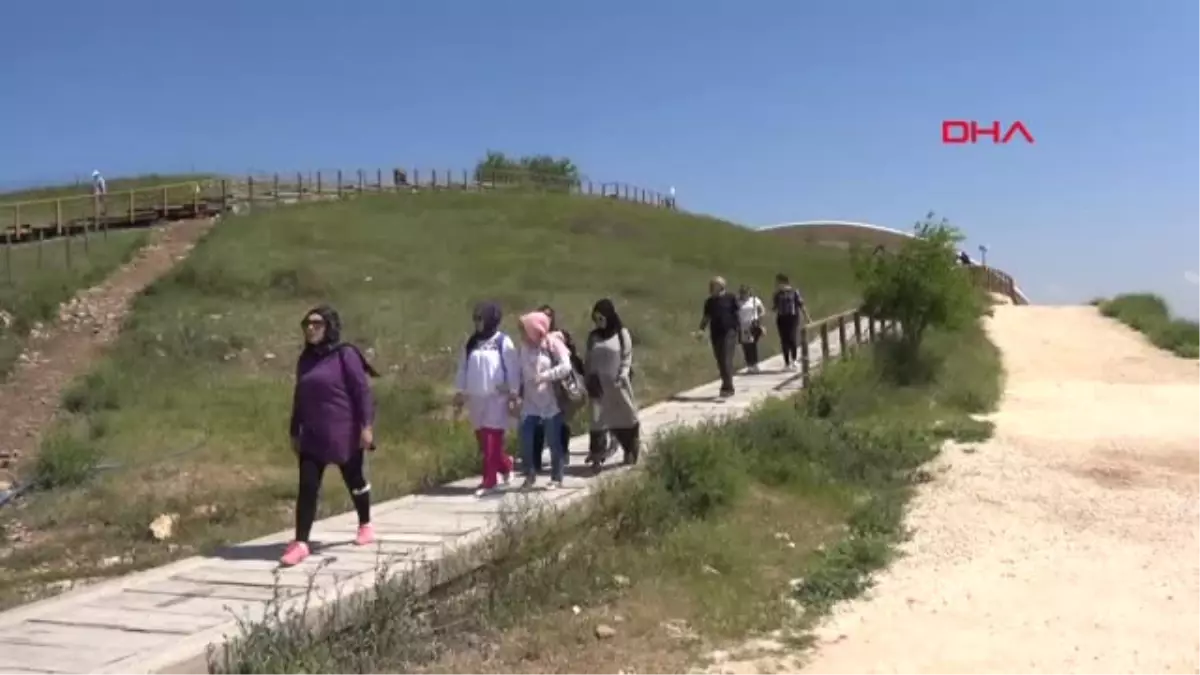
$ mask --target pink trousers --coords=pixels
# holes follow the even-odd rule
[[[505,453],[504,442],[505,430],[492,428],[479,428],[475,432],[482,457],[482,472],[483,476],[482,487],[488,489],[495,487],[498,481],[497,474],[510,474],[513,469],[513,460]]]

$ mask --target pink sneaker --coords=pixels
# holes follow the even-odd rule
[[[304,542],[294,541],[289,544],[280,560],[280,564],[286,567],[294,566],[305,560],[310,554],[309,546]]]
[[[355,542],[356,545],[361,546],[369,545],[375,541],[375,535],[373,525],[369,523],[359,526]]]

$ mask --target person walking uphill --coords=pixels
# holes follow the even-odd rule
[[[531,312],[520,317],[523,338],[519,353],[522,392],[520,434],[525,479],[522,488],[529,488],[535,484],[537,474],[534,468],[534,436],[540,426],[551,451],[551,489],[561,487],[563,480],[564,450],[562,429],[564,414],[558,402],[557,383],[571,376],[573,371],[569,353],[559,334],[550,332],[550,318],[542,312]]]
[[[623,463],[629,465],[637,463],[640,451],[640,427],[637,406],[632,385],[633,352],[630,334],[624,327],[612,301],[603,298],[594,305],[592,313],[595,329],[588,335],[585,369],[585,380],[591,403],[591,445],[588,462],[598,470],[608,455],[608,433],[612,434],[623,449]]]
[[[329,306],[320,306],[307,313],[302,321],[305,344],[297,363],[290,428],[292,447],[297,456],[299,468],[299,487],[295,517],[295,538],[288,546],[280,561],[283,566],[295,566],[310,555],[309,538],[316,515],[319,493],[325,469],[330,465],[337,465],[353,500],[359,523],[356,544],[367,545],[375,541],[370,519],[370,486],[365,477],[365,452],[374,450],[374,404],[367,377],[379,376],[356,347],[341,341],[341,323],[338,313]]]
[[[706,299],[703,308],[703,315],[696,334],[701,335],[705,328],[709,329],[711,345],[721,379],[720,397],[732,397],[735,392],[733,382],[733,358],[737,343],[739,306],[736,298],[727,292],[725,280],[719,276],[713,278],[709,284],[710,297]]]
[[[776,290],[773,296],[772,307],[776,315],[776,323],[786,370],[795,370],[798,366],[798,331],[801,325],[805,325],[809,320],[804,300],[798,291],[791,285],[787,275],[779,272],[776,276]]]
[[[456,412],[466,406],[469,419],[474,429],[482,460],[482,481],[475,494],[482,497],[492,493],[497,486],[498,474],[507,484],[513,467],[512,459],[505,453],[504,436],[508,425],[510,408],[518,399],[520,383],[518,354],[512,340],[499,329],[502,317],[501,309],[497,303],[487,302],[478,304],[473,313],[474,331],[467,341],[459,360],[454,401]]]

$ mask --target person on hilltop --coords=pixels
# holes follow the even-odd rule
[[[550,331],[551,321],[545,313],[534,311],[519,317],[523,337],[519,352],[521,383],[520,437],[525,478],[522,488],[527,489],[535,486],[537,475],[534,466],[534,434],[541,427],[551,451],[551,479],[549,490],[562,487],[564,474],[563,420],[564,412],[559,402],[558,383],[570,377],[573,372],[570,355],[560,333]]]
[[[610,433],[623,450],[623,465],[637,464],[640,452],[640,425],[637,405],[632,386],[633,362],[632,340],[611,300],[604,298],[595,303],[591,314],[595,327],[588,335],[585,381],[591,403],[591,443],[588,462],[598,471],[614,450],[609,442]]]
[[[291,445],[298,459],[299,483],[295,517],[295,538],[287,547],[280,561],[283,566],[295,566],[310,555],[309,538],[316,515],[321,483],[326,466],[337,465],[357,511],[359,525],[355,543],[361,546],[375,541],[370,518],[370,486],[365,477],[365,453],[374,450],[374,403],[368,379],[379,375],[356,346],[341,341],[341,318],[333,308],[323,304],[307,313],[301,323],[304,339],[304,347],[297,361],[290,429]]]
[[[776,324],[784,360],[786,370],[795,370],[798,366],[798,333],[800,326],[808,323],[809,319],[804,300],[799,291],[792,286],[788,276],[782,272],[775,275],[776,287],[772,302],[772,308],[776,316]]]
[[[741,345],[748,372],[756,374],[760,372],[758,343],[764,333],[761,321],[766,312],[764,305],[749,285],[744,284],[739,288],[738,299],[739,306],[738,313],[738,340]]]
[[[550,333],[559,333],[570,354],[570,360],[574,371],[582,375],[584,371],[583,363],[578,354],[575,342],[568,331],[559,327],[555,311],[549,304],[544,304],[537,310],[550,317]],[[534,471],[540,474],[544,469],[543,455],[545,447],[545,433],[543,427],[538,427],[534,436]],[[563,459],[565,465],[570,465],[570,440],[572,436],[571,418],[564,418],[562,430],[564,454]]]
[[[467,340],[459,359],[455,385],[454,406],[457,414],[465,405],[469,420],[474,430],[482,461],[482,481],[475,493],[478,498],[495,493],[499,475],[507,485],[513,469],[513,461],[505,451],[505,432],[509,425],[509,417],[519,398],[520,383],[518,354],[513,341],[500,330],[502,311],[496,302],[484,302],[476,306],[473,313],[474,331]]]
[[[733,381],[733,356],[737,341],[739,305],[737,299],[727,291],[726,283],[724,277],[716,276],[709,282],[709,296],[703,305],[702,316],[698,329],[694,334],[698,337],[702,336],[705,329],[709,330],[710,341],[721,381],[720,397],[725,398],[733,396],[735,392]]]

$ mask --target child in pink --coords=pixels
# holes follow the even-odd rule
[[[505,452],[505,431],[510,423],[510,407],[517,400],[520,386],[520,367],[517,350],[512,340],[499,329],[502,316],[499,304],[488,302],[475,307],[474,318],[475,331],[468,340],[460,357],[456,380],[455,407],[461,409],[465,404],[470,422],[474,428],[482,459],[482,482],[475,495],[481,497],[490,494],[497,488],[499,474],[507,484],[513,467],[513,460]]]

